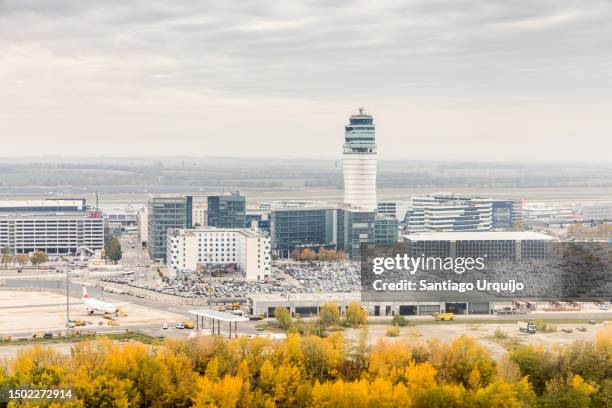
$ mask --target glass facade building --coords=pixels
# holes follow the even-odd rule
[[[398,219],[378,215],[375,219],[375,236],[374,243],[377,245],[392,245],[398,242]]]
[[[192,228],[192,196],[165,197],[159,196],[150,196],[148,203],[148,247],[152,258],[156,261],[165,261],[166,255],[166,247],[167,233],[168,229],[179,229]]]
[[[314,248],[325,247],[327,248],[336,246],[337,216],[336,209],[332,208],[312,208],[305,207],[299,208],[276,209],[272,211],[270,215],[270,233],[272,241],[272,247],[275,254],[281,257],[288,257],[291,251],[297,248]]]
[[[208,196],[207,200],[208,208],[208,226],[212,226],[220,228],[244,228],[246,225],[246,202],[245,197],[234,192],[233,194],[223,195]]]

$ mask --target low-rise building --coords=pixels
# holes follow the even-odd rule
[[[224,265],[235,264],[247,280],[257,280],[262,279],[270,275],[271,265],[271,259],[270,238],[254,230],[245,228],[226,228],[202,227],[194,229],[172,229],[168,231],[167,242],[166,262],[169,268],[176,272],[192,272],[197,270],[199,265]]]

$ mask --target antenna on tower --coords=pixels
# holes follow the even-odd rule
[[[96,212],[100,211],[99,210],[99,198],[98,191],[97,189],[95,194],[96,202]]]

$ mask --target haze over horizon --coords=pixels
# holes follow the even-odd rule
[[[159,156],[340,159],[345,125],[360,105],[374,116],[380,160],[428,160],[513,161],[611,161],[612,123],[609,118],[612,101],[612,2],[605,0],[516,1],[452,0],[313,1],[191,2],[150,1],[85,3],[72,0],[49,2],[0,0],[0,157],[31,157],[59,155],[66,157],[140,157]]]

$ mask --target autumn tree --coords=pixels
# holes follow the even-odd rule
[[[339,307],[336,303],[330,302],[332,303],[326,303],[320,306],[319,315],[320,324],[324,327],[332,326],[338,324],[340,317],[340,312]]]
[[[366,309],[362,308],[358,302],[353,302],[348,305],[345,315],[345,319],[347,323],[352,327],[358,327],[367,324],[368,314]]]
[[[8,245],[6,243],[2,248],[2,259],[1,261],[4,265],[6,269],[8,266],[7,264],[11,262],[12,262],[13,258],[10,253],[10,250]]]
[[[305,248],[301,253],[300,258],[301,261],[308,262],[312,262],[316,260],[317,256],[317,255],[313,250],[309,248]]]
[[[30,257],[30,261],[32,265],[36,266],[38,268],[40,264],[47,262],[48,262],[48,257],[46,253],[41,251],[34,251]]]
[[[296,248],[291,251],[289,255],[291,259],[292,259],[295,261],[300,261],[301,257],[301,255],[300,250]]]
[[[276,307],[274,313],[277,322],[282,329],[286,330],[291,326],[292,322],[292,318],[290,313],[288,309],[284,307]]]

